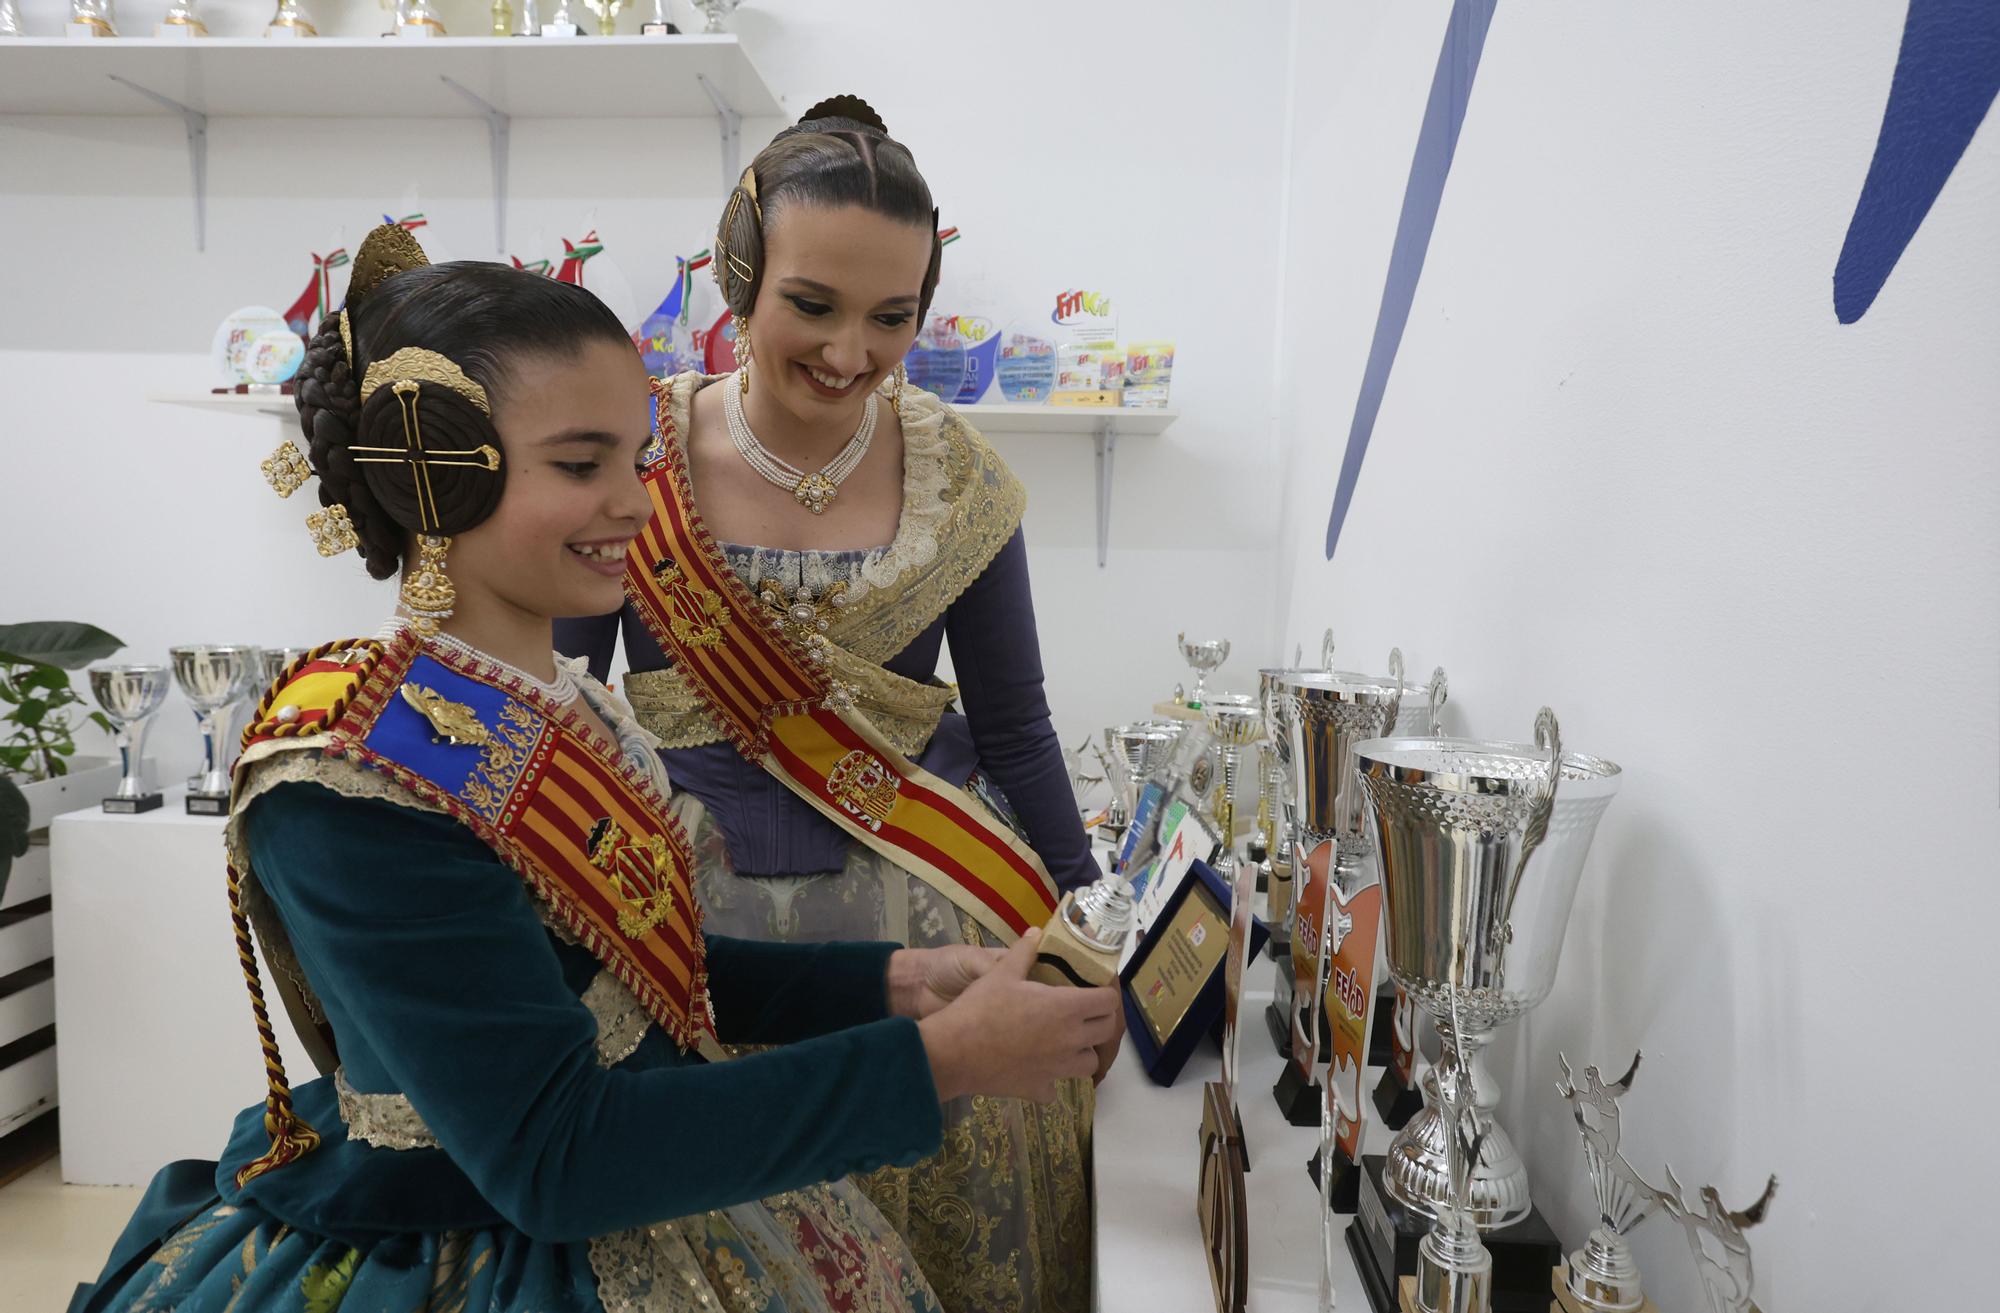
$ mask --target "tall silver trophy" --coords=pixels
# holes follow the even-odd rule
[[[188,814],[221,816],[227,814],[230,790],[228,734],[231,708],[251,690],[262,669],[258,648],[245,645],[189,645],[169,649],[175,679],[198,717],[203,743],[203,772],[190,788],[185,805]]]
[[[1222,777],[1213,811],[1224,846],[1216,868],[1225,881],[1232,881],[1237,864],[1235,849],[1236,810],[1242,801],[1250,774],[1245,768],[1244,755],[1247,748],[1263,738],[1265,729],[1263,713],[1255,698],[1241,695],[1224,695],[1211,700],[1204,708],[1207,726],[1219,749]]]
[[[1371,1031],[1371,1063],[1378,1061],[1376,1054],[1386,1029],[1386,1060],[1378,1060],[1384,1069],[1373,1095],[1374,1106],[1385,1127],[1400,1131],[1424,1106],[1419,1087],[1420,1066],[1418,1010],[1405,992],[1394,984],[1378,989],[1378,1015]],[[1442,737],[1442,714],[1449,695],[1447,675],[1442,666],[1436,667],[1421,696],[1404,697],[1393,737]]]
[[[115,792],[101,803],[105,813],[136,815],[162,806],[162,794],[150,788],[144,760],[144,743],[150,720],[165,698],[171,678],[165,666],[142,664],[94,665],[88,672],[92,696],[115,726],[121,762],[121,780]]]
[[[1573,899],[1596,826],[1620,784],[1620,767],[1596,757],[1563,753],[1555,715],[1543,708],[1532,744],[1441,738],[1391,738],[1360,745],[1358,755],[1385,886],[1387,959],[1393,978],[1435,1020],[1444,1051],[1426,1083],[1427,1107],[1395,1136],[1383,1167],[1382,1190],[1413,1225],[1453,1208],[1488,1236],[1489,1246],[1517,1246],[1535,1257],[1508,1256],[1497,1294],[1546,1298],[1560,1249],[1532,1205],[1525,1163],[1494,1114],[1499,1092],[1481,1057],[1496,1028],[1543,1001],[1552,986]],[[1479,1149],[1454,1204],[1443,1085],[1460,1081],[1471,1099],[1472,1136]],[[1509,1281],[1525,1282],[1526,1290],[1509,1290]]]
[[[1286,738],[1295,898],[1302,905],[1310,898],[1309,885],[1322,877],[1310,874],[1316,850],[1328,844],[1323,879],[1331,881],[1338,904],[1344,906],[1376,881],[1370,841],[1361,826],[1362,804],[1356,769],[1355,746],[1389,732],[1397,722],[1405,688],[1401,650],[1391,649],[1387,677],[1323,669],[1294,669],[1259,672],[1272,678],[1279,731]],[[1273,1093],[1293,1125],[1318,1126],[1322,1113],[1315,1068],[1321,1056],[1320,992],[1315,986],[1325,975],[1318,916],[1314,917],[1314,933],[1293,935],[1291,964],[1280,964],[1280,977],[1290,973],[1289,1004],[1284,1024],[1289,1036],[1290,1058]],[[1322,659],[1331,657],[1330,636]]]

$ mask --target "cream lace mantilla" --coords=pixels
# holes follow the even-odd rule
[[[929,393],[906,387],[899,412],[904,438],[903,503],[897,533],[887,548],[864,556],[838,604],[826,607],[829,673],[855,690],[855,705],[907,756],[922,750],[954,695],[951,689],[920,683],[888,671],[883,665],[935,621],[980,575],[1019,528],[1026,491],[981,436],[952,409]],[[676,669],[629,674],[625,688],[641,721],[667,747],[681,749],[725,739],[693,689]],[[694,393],[715,379],[688,372],[672,380],[668,411],[684,454]]]

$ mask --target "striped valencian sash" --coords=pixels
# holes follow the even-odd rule
[[[669,390],[656,382],[658,430],[643,475],[654,514],[627,558],[625,589],[647,629],[673,661],[733,745],[857,840],[926,881],[1005,943],[1046,922],[1056,903],[1056,889],[1038,856],[966,791],[926,771],[892,747],[815,657],[810,618],[791,625],[767,610],[729,566],[694,506],[683,451],[669,413]]]

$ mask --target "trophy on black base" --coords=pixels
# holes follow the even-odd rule
[[[116,727],[116,739],[121,761],[121,780],[115,792],[101,802],[104,813],[135,814],[151,811],[162,805],[162,793],[149,788],[143,756],[144,741],[150,717],[162,704],[171,678],[163,665],[95,665],[88,671],[92,695]]]
[[[1410,1215],[1435,1217],[1448,1205],[1478,1229],[1493,1258],[1493,1307],[1548,1307],[1558,1246],[1532,1207],[1525,1166],[1494,1114],[1499,1092],[1479,1057],[1496,1027],[1542,1002],[1551,988],[1574,895],[1596,826],[1621,781],[1618,766],[1600,759],[1562,752],[1554,715],[1544,708],[1532,744],[1401,737],[1360,744],[1357,752],[1385,888],[1388,962],[1395,981],[1432,1014],[1443,1046],[1426,1083],[1427,1105],[1392,1141],[1380,1180],[1363,1182],[1361,1208],[1364,1218],[1399,1203]],[[1462,1192],[1452,1178],[1448,1113],[1438,1095],[1447,1083],[1464,1093],[1479,1152],[1466,1166]],[[1390,1226],[1362,1230],[1373,1268],[1394,1280],[1410,1274]]]
[[[175,678],[198,717],[203,741],[203,771],[190,786],[184,810],[191,815],[225,816],[229,810],[230,778],[227,769],[229,712],[262,670],[257,648],[240,645],[192,645],[169,649]]]
[[[1273,1093],[1289,1122],[1306,1126],[1321,1125],[1323,1096],[1318,1088],[1317,1059],[1324,1052],[1332,1069],[1339,1072],[1343,1059],[1353,1067],[1356,1082],[1365,1059],[1367,1009],[1375,957],[1372,912],[1368,941],[1356,943],[1341,972],[1319,956],[1323,926],[1305,930],[1303,908],[1315,897],[1307,879],[1333,881],[1330,916],[1351,915],[1378,882],[1371,841],[1361,828],[1362,798],[1355,767],[1355,745],[1391,731],[1396,724],[1404,690],[1401,651],[1391,649],[1387,678],[1329,670],[1272,672],[1283,729],[1289,742],[1289,784],[1293,802],[1294,894],[1298,902],[1292,960],[1291,1056]],[[1341,1001],[1351,994],[1361,1015],[1355,1030],[1331,1023],[1347,1011]],[[1341,1111],[1355,1121],[1358,1142],[1361,1107],[1358,1099]],[[1328,980],[1338,983],[1342,996],[1330,1001],[1322,997]],[[1319,1022],[1323,1015],[1329,1021],[1322,1043]],[[1322,655],[1331,658],[1330,635]]]

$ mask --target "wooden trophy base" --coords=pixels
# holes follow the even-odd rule
[[[1398,1303],[1399,1313],[1423,1313],[1417,1302],[1416,1291],[1416,1282],[1414,1277],[1402,1277],[1398,1284]]]
[[[1247,1203],[1244,1176],[1247,1167],[1237,1112],[1222,1082],[1207,1082],[1203,1090],[1204,1111],[1201,1132],[1201,1162],[1197,1196],[1200,1224],[1218,1313],[1243,1313],[1247,1299],[1248,1246]]]
[[[1554,1299],[1550,1306],[1550,1313],[1593,1313],[1586,1306],[1578,1302],[1566,1287],[1567,1261],[1553,1271],[1551,1281]],[[1649,1297],[1642,1297],[1641,1305],[1627,1313],[1658,1313],[1657,1307]]]

